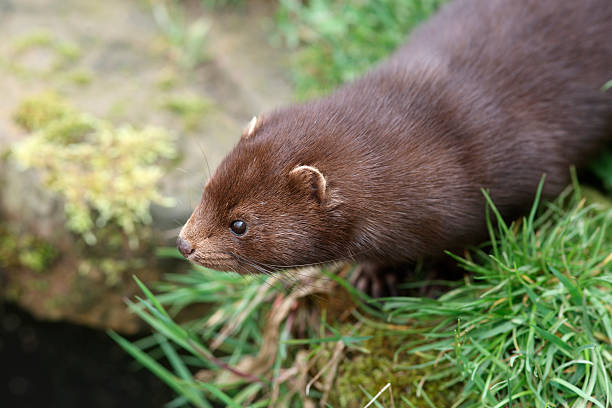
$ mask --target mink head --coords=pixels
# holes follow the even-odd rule
[[[213,269],[243,273],[268,272],[282,268],[320,262],[338,258],[340,249],[329,242],[341,242],[349,234],[343,220],[341,196],[327,168],[301,152],[290,142],[296,138],[281,135],[292,130],[268,125],[268,121],[254,119],[245,131],[241,140],[219,166],[204,188],[201,201],[179,234],[178,245],[180,252],[191,261]]]

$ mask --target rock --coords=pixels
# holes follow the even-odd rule
[[[27,309],[39,318],[68,320],[91,326],[132,333],[142,328],[141,322],[127,311],[124,300],[139,291],[131,277],[134,273],[150,285],[169,267],[157,261],[153,251],[160,245],[173,244],[176,230],[189,215],[209,174],[238,139],[242,129],[253,115],[291,100],[292,92],[285,70],[282,52],[269,46],[267,36],[274,5],[266,1],[248,2],[241,8],[202,12],[201,18],[211,22],[206,44],[207,62],[187,71],[169,60],[168,45],[162,38],[149,9],[140,3],[115,0],[104,2],[33,0],[14,1],[0,0],[0,34],[5,40],[0,47],[0,89],[4,90],[0,103],[0,281],[2,295]],[[95,246],[85,243],[82,236],[66,227],[65,197],[43,184],[41,169],[22,169],[9,151],[31,135],[16,124],[13,115],[22,100],[47,89],[58,92],[80,111],[110,120],[117,126],[128,123],[138,126],[160,126],[175,134],[181,159],[163,163],[166,172],[160,184],[161,193],[177,202],[175,207],[151,206],[153,221],[150,227],[143,227],[138,249],[129,246],[121,229],[105,230]],[[170,98],[179,98],[194,94],[209,106],[188,126],[184,117],[165,108]],[[187,267],[184,262],[171,268]]]

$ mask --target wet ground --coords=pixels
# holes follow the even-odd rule
[[[123,407],[161,407],[173,398],[173,392],[148,371],[141,368],[103,332],[65,323],[54,323],[37,321],[24,311],[7,304],[0,304],[0,405],[6,408],[49,407],[75,408],[80,407],[100,408]]]

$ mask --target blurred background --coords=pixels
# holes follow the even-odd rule
[[[0,0],[0,201],[0,400],[5,407],[48,406],[74,407],[162,406],[174,393],[125,354],[105,332],[110,329],[134,340],[146,333],[146,325],[126,308],[125,301],[138,291],[132,275],[148,283],[160,280],[165,271],[180,272],[186,264],[158,254],[173,243],[178,229],[190,213],[210,172],[235,142],[252,116],[286,103],[323,94],[340,83],[353,78],[404,40],[409,28],[436,9],[440,1],[386,1],[208,0],[176,1]]]

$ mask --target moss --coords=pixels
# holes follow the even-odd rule
[[[165,44],[159,43],[154,45],[155,48],[165,48],[171,58],[184,68],[190,69],[194,68],[208,60],[206,43],[207,43],[210,24],[202,18],[192,21],[187,16],[184,9],[170,2],[166,3],[160,2],[156,2],[153,6],[153,16],[158,26],[162,33]]]
[[[61,99],[58,95],[52,92],[46,92],[40,94],[35,97],[22,101],[17,110],[13,116],[15,122],[27,131],[33,131],[38,130],[46,126],[51,122],[63,118],[73,112],[65,101]]]
[[[16,38],[12,43],[12,51],[13,59],[10,63],[10,68],[14,71],[21,74],[30,73],[36,73],[36,70],[19,62],[19,60],[23,55],[36,50],[45,50],[52,53],[54,61],[48,69],[43,69],[42,72],[37,72],[43,74],[58,70],[63,68],[79,59],[81,55],[81,51],[79,46],[72,42],[60,40],[50,33],[45,31],[35,31]]]
[[[350,351],[339,367],[335,390],[330,396],[331,406],[347,408],[361,407],[367,404],[371,398],[365,394],[363,389],[372,396],[382,389],[387,383],[391,383],[395,406],[406,406],[401,397],[406,398],[417,407],[430,406],[425,402],[428,398],[436,406],[449,406],[457,397],[460,391],[459,387],[444,388],[444,384],[448,379],[433,381],[426,381],[427,377],[437,370],[430,367],[406,370],[401,368],[421,364],[429,361],[416,355],[403,353],[399,361],[394,362],[394,352],[411,339],[403,335],[393,335],[386,331],[384,336],[380,336],[374,328],[365,327],[359,331],[358,336],[373,336],[357,348]],[[384,406],[392,406],[390,402],[390,394],[387,390],[376,400]]]
[[[156,83],[159,89],[163,91],[168,91],[176,87],[178,81],[178,77],[175,71],[171,69],[163,69],[158,73]]]
[[[45,271],[57,257],[57,252],[55,248],[49,244],[37,242],[33,240],[34,246],[28,246],[27,248],[23,248],[19,255],[19,260],[22,265],[36,272],[40,273]]]
[[[81,86],[85,86],[89,85],[93,81],[94,75],[91,71],[87,70],[75,70],[67,75],[67,77],[70,81],[76,85]]]
[[[608,192],[612,192],[612,149],[608,148],[599,154],[589,165],[590,170],[600,179],[604,187]]]
[[[74,43],[66,41],[62,41],[55,44],[54,49],[64,62],[73,62],[79,59],[81,55],[81,51],[78,45]]]
[[[205,99],[199,96],[191,94],[185,94],[181,95],[173,96],[163,102],[162,106],[170,112],[180,117],[183,121],[186,130],[193,130],[197,129],[202,118],[212,107],[212,103]]]
[[[22,54],[33,48],[44,47],[50,47],[54,44],[54,40],[51,34],[45,31],[35,31],[14,39],[12,46],[14,53],[18,54]]]
[[[38,273],[42,273],[50,267],[58,257],[58,252],[54,246],[47,242],[30,234],[18,234],[4,227],[0,227],[0,269],[7,268],[18,268],[23,267]]]
[[[47,280],[43,279],[33,279],[26,281],[26,289],[28,292],[35,291],[45,291],[49,289],[49,283]]]
[[[78,267],[78,271],[80,275],[103,281],[105,285],[111,287],[116,286],[122,283],[123,276],[128,272],[133,272],[138,269],[143,267],[146,262],[142,259],[137,258],[127,259],[116,259],[105,257],[99,258],[90,258],[81,262]]]
[[[107,112],[105,116],[114,121],[121,121],[128,117],[129,106],[128,102],[124,99],[120,99],[112,103]]]
[[[13,284],[9,283],[4,289],[2,293],[3,298],[9,301],[16,302],[18,301],[22,294],[22,290],[23,290],[20,286]]]
[[[151,223],[150,204],[171,205],[172,201],[158,192],[157,185],[164,173],[159,161],[176,155],[172,137],[163,129],[152,127],[139,129],[129,126],[116,127],[105,121],[77,111],[56,95],[46,93],[24,100],[15,114],[15,121],[34,133],[13,148],[13,154],[22,167],[35,169],[40,172],[44,186],[61,195],[64,200],[68,229],[82,235],[86,242],[91,245],[97,242],[97,232],[111,224],[117,225],[134,246],[138,241],[138,227]]]
[[[100,124],[95,118],[88,115],[71,114],[56,119],[46,125],[41,133],[39,137],[46,142],[66,146],[79,143],[86,143],[89,138],[98,128]]]

